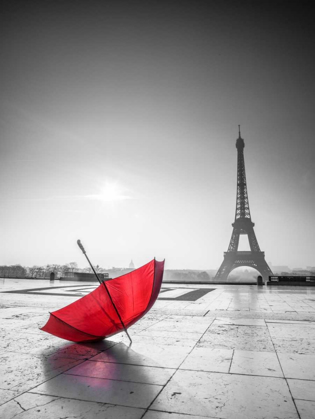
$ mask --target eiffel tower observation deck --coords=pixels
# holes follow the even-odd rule
[[[261,251],[254,231],[254,224],[251,219],[246,179],[244,153],[245,143],[241,137],[240,126],[239,127],[239,136],[236,141],[237,155],[237,191],[236,204],[235,219],[232,225],[233,229],[231,238],[227,252],[224,252],[224,259],[219,269],[216,274],[214,279],[224,282],[227,281],[228,276],[235,268],[245,266],[256,269],[266,281],[269,275],[273,274],[265,259],[264,251]],[[240,235],[247,235],[249,243],[250,251],[238,251]]]

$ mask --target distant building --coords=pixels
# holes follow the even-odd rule
[[[129,269],[135,269],[135,266],[132,259],[129,265]]]
[[[77,281],[88,281],[97,282],[97,278],[95,277],[94,273],[80,272],[70,271],[66,271],[68,272],[65,272],[63,277],[60,278],[60,280]],[[98,277],[99,277],[101,281],[103,281],[108,278],[109,278],[109,274],[107,273],[98,273]]]
[[[272,266],[273,273],[275,274],[279,273],[278,274],[283,272],[287,272],[287,273],[291,272],[291,270],[288,266],[282,265],[278,265],[280,266]]]
[[[298,268],[294,268],[292,271],[293,275],[304,276],[312,275],[312,271],[308,270],[309,269]]]

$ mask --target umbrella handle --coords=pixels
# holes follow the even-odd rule
[[[83,253],[85,256],[86,254],[86,252],[80,240],[77,240],[77,243],[79,247]]]

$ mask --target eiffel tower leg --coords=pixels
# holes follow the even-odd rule
[[[232,234],[229,245],[228,250],[228,252],[233,252],[237,251],[239,245],[239,241],[240,231],[235,228],[233,228]]]
[[[223,261],[221,265],[214,278],[215,280],[219,280],[223,282],[227,281],[228,276],[230,272],[231,272],[233,268],[234,262],[230,260],[225,256]]]
[[[253,228],[249,228],[248,231],[247,236],[248,234],[248,239],[251,251],[254,252],[259,252],[260,250],[260,249],[255,233]]]
[[[264,281],[267,281],[269,276],[273,274],[269,266],[265,260],[265,258],[257,263],[257,267],[256,269],[260,272],[263,277]]]

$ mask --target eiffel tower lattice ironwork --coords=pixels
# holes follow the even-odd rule
[[[227,252],[224,252],[224,259],[214,278],[221,281],[226,281],[230,272],[236,268],[244,266],[255,268],[262,276],[267,281],[268,276],[273,274],[265,259],[264,252],[260,250],[258,242],[253,228],[255,224],[251,220],[247,188],[244,155],[244,149],[245,145],[244,141],[241,137],[240,129],[239,125],[239,137],[236,142],[237,154],[237,192],[236,203],[235,220],[233,224],[233,231]],[[240,235],[247,235],[250,247],[250,251],[238,251],[239,241]]]

